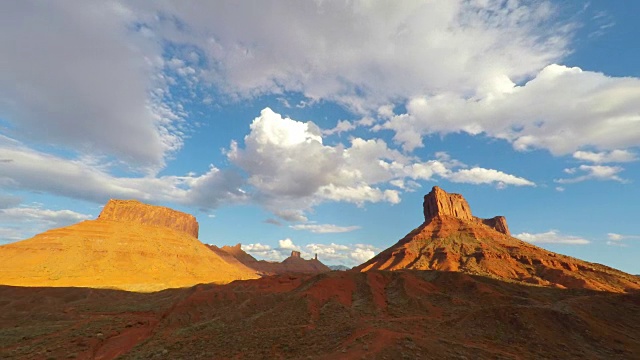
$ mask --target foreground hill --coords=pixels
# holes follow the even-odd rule
[[[241,248],[241,243],[234,246],[224,246],[220,248],[214,245],[206,245],[223,258],[234,257],[228,261],[235,260],[263,275],[290,274],[296,273],[313,274],[321,273],[331,271],[331,269],[318,260],[317,256],[313,259],[308,260],[301,257],[300,251],[292,251],[291,255],[281,262],[277,262],[261,260],[256,259]]]
[[[617,292],[622,292],[640,289],[640,282],[637,277],[600,264],[591,263],[548,251],[510,236],[505,217],[499,216],[489,219],[483,219],[473,216],[466,200],[460,194],[450,194],[435,186],[424,198],[424,210],[425,222],[394,245],[355,269],[360,271],[409,269],[454,271],[487,276],[508,281],[515,281],[564,288],[579,288]]]
[[[373,270],[363,273],[351,271],[326,273],[317,275],[282,275],[221,285],[201,285],[186,289],[173,289],[147,294],[107,290],[72,288],[21,288],[0,286],[0,359],[115,359],[350,359],[634,359],[640,352],[640,292],[620,294],[580,289],[563,289],[534,286],[453,272],[403,270],[390,272]]]
[[[198,240],[198,224],[193,216],[167,208],[148,205],[135,201],[109,200],[97,220],[90,220],[66,227],[48,231],[23,241],[0,246],[0,284],[22,286],[39,286],[113,288],[137,291],[152,291],[175,287],[191,286],[200,283],[226,283],[239,279],[249,279],[258,277],[254,271],[240,264],[230,264],[211,251]]]

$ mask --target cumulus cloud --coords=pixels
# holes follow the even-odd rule
[[[555,180],[557,183],[568,184],[590,180],[611,181],[626,182],[626,180],[616,175],[624,170],[622,167],[617,166],[595,165],[581,165],[576,168],[568,168],[563,171],[568,174],[574,174],[583,173],[583,175],[571,178],[564,178]]]
[[[358,246],[349,254],[352,259],[360,263],[364,263],[372,258],[376,255],[376,253],[372,247],[370,247],[360,244],[360,246]]]
[[[258,243],[252,244],[241,245],[242,250],[260,259],[272,261],[280,261],[284,259],[284,255],[279,251],[275,249],[268,245],[265,245]]]
[[[91,156],[68,159],[31,149],[16,140],[0,135],[0,158],[7,160],[0,163],[0,183],[4,189],[38,191],[101,203],[110,198],[131,198],[152,202],[168,202],[197,207],[204,210],[213,209],[224,204],[252,203],[262,205],[283,221],[306,223],[308,219],[305,214],[318,204],[329,201],[352,203],[361,206],[366,203],[385,202],[396,204],[401,201],[401,191],[411,191],[419,186],[414,180],[432,180],[437,177],[462,183],[525,186],[535,185],[531,181],[496,170],[476,167],[466,170],[466,165],[442,152],[435,154],[437,159],[424,162],[388,147],[382,139],[350,138],[350,145],[325,145],[320,129],[312,122],[302,122],[283,117],[266,107],[252,123],[243,148],[234,141],[226,154],[234,167],[220,169],[212,165],[208,171],[202,174],[191,173],[181,176],[172,175],[120,176],[111,175],[112,169]],[[315,226],[314,231],[328,231]]]
[[[258,258],[259,259],[271,261],[281,261],[291,255],[291,251],[302,251],[302,249],[298,246],[289,238],[278,240],[278,246],[275,248],[269,245],[259,243],[243,245],[240,246],[244,251]],[[308,257],[308,254],[303,254]]]
[[[374,246],[366,244],[353,244],[347,245],[331,243],[329,244],[321,244],[313,243],[305,246],[306,252],[311,256],[318,254],[319,259],[325,263],[334,264],[341,264],[351,266],[355,266],[367,261],[376,255],[381,250]]]
[[[277,215],[286,220],[304,220],[298,210],[326,200],[357,203],[387,201],[396,204],[399,200],[398,191],[371,186],[392,179],[387,168],[393,164],[384,160],[405,159],[398,151],[389,150],[383,140],[373,140],[353,139],[351,147],[324,145],[320,129],[312,122],[305,123],[288,118],[284,118],[266,107],[251,125],[249,134],[244,139],[244,149],[233,141],[227,154],[232,163],[243,169],[249,176],[248,181],[257,191],[256,198],[261,201]],[[288,206],[287,202],[294,204]]]
[[[0,242],[11,242],[28,238],[34,235],[53,228],[57,228],[69,225],[85,220],[91,219],[92,215],[83,214],[69,210],[53,210],[44,208],[39,204],[34,204],[0,209]]]
[[[635,153],[631,151],[625,150],[614,150],[610,151],[595,152],[585,151],[577,151],[573,153],[573,158],[583,161],[590,162],[598,164],[605,163],[620,163],[637,161],[638,159]]]
[[[340,226],[332,224],[298,224],[296,225],[290,225],[289,227],[296,230],[304,230],[309,231],[313,233],[342,233],[354,231],[360,229],[360,226]]]
[[[603,74],[554,64],[545,67],[531,80],[520,86],[505,76],[499,76],[490,88],[476,90],[474,95],[469,97],[449,92],[435,95],[414,97],[407,104],[407,113],[394,116],[380,127],[395,131],[394,139],[408,151],[421,146],[423,137],[430,134],[463,131],[473,135],[482,134],[510,141],[517,151],[537,148],[549,150],[553,155],[562,155],[576,152],[585,147],[593,147],[611,152],[599,156],[587,153],[578,153],[578,157],[616,161],[630,159],[630,154],[618,149],[636,146],[640,141],[640,105],[637,100],[640,95],[640,79],[610,77]]]
[[[300,249],[297,245],[296,246],[290,238],[286,238],[278,241],[279,247],[281,249],[290,250],[294,250],[299,251]]]
[[[513,236],[525,241],[536,244],[543,243],[557,244],[578,245],[585,245],[590,243],[590,241],[581,237],[577,236],[568,235],[562,234],[556,230],[552,230],[542,233],[530,233],[524,232]]]
[[[350,146],[325,144],[320,130],[314,123],[285,118],[266,107],[250,126],[250,132],[244,139],[244,147],[233,141],[227,154],[230,161],[248,174],[248,182],[256,192],[252,197],[267,207],[277,216],[288,221],[305,221],[304,211],[324,201],[347,202],[361,206],[365,203],[386,202],[397,205],[401,200],[399,187],[405,180],[431,180],[436,176],[455,182],[477,184],[494,184],[498,187],[512,186],[535,186],[529,180],[496,170],[477,167],[465,170],[466,165],[443,152],[435,153],[436,160],[422,161],[390,148],[383,139],[350,138]]]

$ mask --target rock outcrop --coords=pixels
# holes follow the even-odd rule
[[[461,194],[449,193],[434,185],[430,193],[424,196],[423,211],[426,223],[430,221],[434,218],[441,216],[445,216],[454,217],[461,220],[474,222],[486,225],[506,235],[510,235],[505,216],[496,216],[492,218],[486,219],[473,216],[467,201]]]
[[[425,221],[429,221],[435,217],[440,216],[451,216],[463,220],[470,221],[474,219],[467,201],[459,194],[450,194],[435,185],[431,191],[431,192],[424,196],[423,209]]]
[[[221,251],[233,257],[247,267],[256,271],[260,274],[265,275],[290,274],[294,273],[311,274],[321,273],[331,271],[331,269],[318,260],[317,253],[314,259],[307,260],[301,257],[301,252],[293,250],[290,256],[281,262],[258,260],[241,249],[241,243],[234,246],[224,246],[219,248],[214,245],[208,245],[210,249],[217,252]]]
[[[227,261],[209,249],[197,239],[198,225],[193,216],[167,208],[148,205],[135,201],[110,200],[97,220],[89,220],[66,227],[50,230],[23,241],[0,246],[0,284],[19,286],[71,287],[113,288],[134,291],[151,291],[195,285],[201,283],[227,283],[235,280],[259,278],[257,273],[239,262]]]
[[[188,214],[165,207],[145,204],[135,200],[120,200],[110,199],[98,217],[99,220],[111,220],[120,222],[133,223],[168,228],[177,231],[183,232],[198,239],[199,226],[198,223],[193,215]]]
[[[488,219],[484,219],[476,218],[475,219],[480,221],[481,222],[485,225],[490,227],[496,230],[497,231],[509,236],[511,235],[507,224],[506,219],[504,216],[497,216]]]
[[[517,281],[525,283],[566,288],[582,288],[615,292],[622,292],[640,289],[640,280],[636,277],[602,265],[584,261],[548,251],[515,238],[511,237],[505,218],[501,216],[488,219],[474,217],[466,200],[460,194],[449,194],[436,186],[424,199],[425,222],[394,245],[355,269],[360,271],[377,270],[397,270],[406,269],[452,271],[476,275],[481,275],[508,281]]]

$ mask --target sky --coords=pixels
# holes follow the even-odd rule
[[[464,196],[476,217],[506,216],[513,236],[553,251],[640,275],[640,160],[640,28],[637,24],[639,1],[496,1],[492,0],[372,1],[96,1],[0,1],[0,245],[25,239],[49,229],[96,218],[107,199],[134,199],[191,213],[199,219],[201,242],[219,245],[243,244],[243,249],[260,259],[281,260],[295,249],[329,264],[358,265],[393,244],[423,222],[422,201],[433,185]]]

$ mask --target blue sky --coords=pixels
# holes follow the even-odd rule
[[[506,216],[513,235],[547,249],[640,274],[639,185],[640,106],[639,29],[634,15],[640,12],[637,1],[442,1],[391,2],[347,1],[132,2],[116,1],[0,3],[0,156],[0,244],[24,239],[47,229],[95,218],[108,198],[132,198],[189,212],[198,217],[202,242],[220,245],[241,243],[255,257],[280,260],[295,248],[331,264],[357,265],[391,245],[422,222],[422,197],[435,185],[464,195],[477,217]]]

